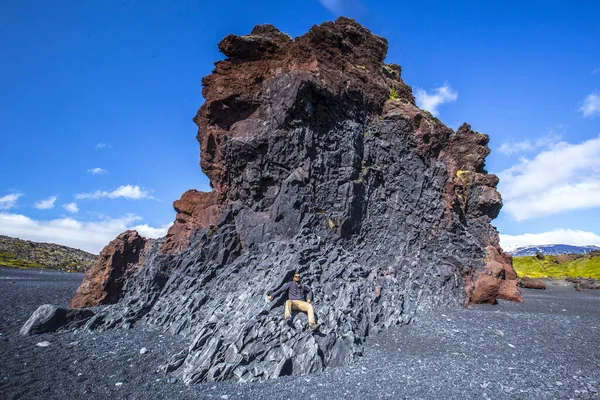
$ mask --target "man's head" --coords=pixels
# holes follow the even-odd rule
[[[293,277],[293,281],[297,283],[300,283],[301,277],[300,273],[296,272],[297,273],[294,273]]]

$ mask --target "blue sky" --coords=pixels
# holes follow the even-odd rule
[[[404,82],[412,86],[419,102],[455,130],[464,121],[491,138],[487,169],[500,176],[505,207],[493,224],[499,228],[504,246],[547,243],[600,244],[600,23],[600,3],[593,1],[520,1],[488,2],[325,0],[287,1],[126,1],[6,0],[0,3],[0,126],[0,233],[31,240],[55,242],[97,252],[120,232],[131,227],[150,237],[162,236],[175,217],[171,204],[187,189],[209,190],[208,181],[199,168],[199,153],[193,116],[202,103],[201,78],[211,72],[214,62],[224,57],[217,51],[217,42],[229,33],[248,34],[255,24],[270,23],[294,37],[304,34],[313,25],[345,15],[354,18],[375,33],[386,37],[390,44],[387,61],[402,65]]]

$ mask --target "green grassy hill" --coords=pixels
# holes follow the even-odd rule
[[[575,278],[579,277],[586,278],[600,279],[600,252],[591,252],[593,253],[582,255],[571,255],[545,256],[541,257],[535,256],[513,257],[513,265],[519,277],[527,276],[531,278]]]
[[[23,268],[40,268],[79,272],[83,272],[87,270],[92,263],[96,260],[97,256],[93,254],[77,249],[55,244],[47,243],[38,243],[0,235],[0,266],[4,267]]]

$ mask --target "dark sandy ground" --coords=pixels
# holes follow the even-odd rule
[[[480,398],[509,399],[598,398],[600,389],[600,291],[576,292],[560,283],[550,283],[547,291],[525,290],[525,304],[503,302],[495,306],[476,306],[471,309],[437,310],[404,327],[391,329],[369,340],[363,357],[350,365],[307,376],[282,378],[277,380],[247,384],[231,382],[209,382],[193,386],[173,383],[157,368],[172,354],[186,347],[187,341],[164,332],[148,330],[141,326],[132,329],[89,334],[82,332],[21,337],[17,331],[39,305],[47,303],[67,306],[82,278],[81,274],[0,269],[0,399],[298,399],[419,399],[447,398],[460,399]],[[48,347],[37,347],[43,340],[50,343]],[[141,347],[147,347],[148,353],[140,354]]]

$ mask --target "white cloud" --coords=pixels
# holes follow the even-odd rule
[[[100,190],[90,193],[80,193],[76,195],[76,199],[92,199],[107,198],[114,199],[118,198],[135,199],[153,199],[153,198],[148,191],[138,186],[128,185],[123,185],[112,191],[100,191]]]
[[[147,225],[133,225],[142,219],[134,214],[127,214],[120,218],[108,218],[92,222],[79,221],[69,217],[47,221],[35,220],[21,214],[0,213],[0,234],[28,240],[56,243],[85,250],[97,254],[101,249],[122,232],[129,229],[136,229],[143,236],[153,238],[165,236],[170,224],[155,229]]]
[[[558,132],[564,132],[564,127],[559,125],[549,131],[547,135],[538,138],[534,140],[526,139],[519,141],[511,141],[502,143],[498,150],[507,155],[525,152],[529,152],[539,148],[550,147],[557,144],[561,140],[562,134]]]
[[[18,200],[22,195],[21,193],[13,193],[0,197],[0,210],[7,210],[13,208],[16,204]]]
[[[168,223],[170,224],[157,228],[155,228],[148,225],[147,224],[137,225],[131,228],[137,230],[139,234],[145,237],[150,238],[156,238],[165,236],[172,223]]]
[[[552,231],[535,234],[528,233],[520,235],[510,235],[500,234],[500,243],[502,248],[506,251],[511,251],[518,247],[535,245],[563,244],[580,246],[591,245],[595,245],[600,246],[600,237],[594,233],[579,230],[563,229],[557,229]]]
[[[95,168],[86,170],[88,171],[86,172],[93,174],[93,175],[104,174],[108,173],[108,171],[104,169],[97,167]]]
[[[499,173],[500,181],[499,189],[505,204],[503,210],[507,212],[517,220],[524,220],[572,210],[600,207],[600,140],[600,136],[580,144],[559,143],[546,150],[539,153],[531,160],[523,158],[520,163]]]
[[[600,94],[596,93],[592,93],[585,98],[583,105],[579,109],[583,114],[584,117],[593,117],[600,116]]]
[[[427,110],[434,115],[438,115],[438,107],[442,104],[455,101],[458,97],[457,92],[452,89],[446,82],[444,85],[438,88],[434,89],[432,94],[427,93],[424,89],[418,88],[417,87],[415,96],[418,107]]]
[[[71,213],[78,213],[79,211],[79,209],[76,202],[72,202],[70,203],[64,204],[63,207],[65,210]]]
[[[51,196],[47,198],[39,201],[34,204],[34,207],[41,210],[52,209],[54,206],[55,201],[57,200],[57,196]]]
[[[101,149],[105,148],[110,147],[110,146],[102,142],[98,143],[97,143],[95,147],[97,149]]]

